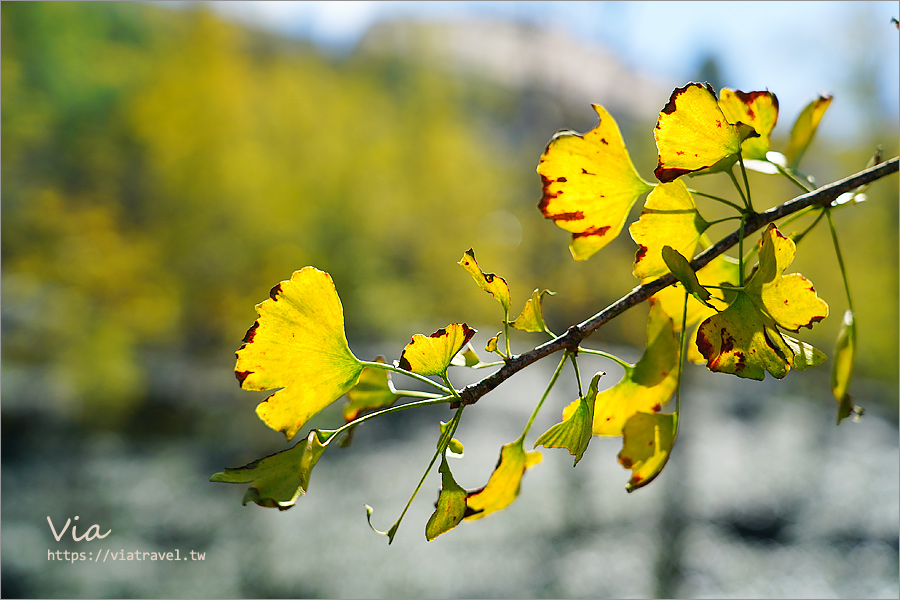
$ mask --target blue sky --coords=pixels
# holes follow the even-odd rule
[[[710,53],[718,57],[729,86],[745,90],[769,89],[778,95],[784,117],[791,119],[819,92],[834,93],[835,100],[820,130],[823,135],[843,135],[858,123],[860,108],[853,106],[850,74],[870,69],[877,84],[877,100],[888,114],[900,114],[900,35],[889,19],[900,16],[899,2],[504,2],[212,2],[216,9],[227,15],[258,24],[280,32],[310,39],[323,47],[338,51],[351,48],[368,27],[379,20],[401,17],[428,21],[480,16],[517,20],[566,30],[582,41],[603,45],[619,55],[628,66],[681,86],[693,76],[702,57]]]

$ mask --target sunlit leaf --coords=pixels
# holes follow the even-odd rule
[[[652,301],[647,327],[647,346],[642,357],[635,365],[626,367],[623,379],[613,387],[596,394],[593,421],[593,434],[603,436],[619,436],[628,419],[637,412],[656,412],[669,401],[676,388],[679,347],[672,319],[664,313],[657,302]],[[577,401],[567,406],[563,413],[564,420],[577,408]]]
[[[498,350],[499,336],[492,336],[487,342],[484,349],[488,352],[492,352],[496,353]]]
[[[678,180],[670,183],[660,184],[649,194],[639,219],[630,225],[629,230],[632,238],[640,249],[636,252],[633,270],[634,276],[642,280],[653,278],[666,274],[669,270],[662,257],[661,250],[664,245],[669,245],[685,256],[693,257],[701,234],[708,228],[708,223],[700,216],[692,197],[682,181]]]
[[[251,483],[244,497],[243,505],[251,501],[261,506],[285,510],[293,506],[299,498],[307,492],[312,470],[325,449],[324,444],[333,433],[311,429],[306,440],[299,442],[291,448],[257,460],[239,468],[229,468],[212,476],[209,481],[229,483]]]
[[[487,483],[483,488],[469,492],[466,501],[467,507],[465,519],[470,520],[479,519],[493,513],[506,508],[515,500],[519,493],[522,478],[526,470],[541,462],[542,456],[538,451],[525,452],[523,438],[513,442],[502,446],[499,460]]]
[[[480,288],[489,293],[499,302],[504,309],[505,315],[509,315],[510,305],[510,294],[508,284],[503,278],[491,273],[484,273],[478,265],[473,249],[469,249],[464,254],[459,263],[464,269],[470,273]]]
[[[708,290],[701,285],[696,274],[687,259],[675,249],[667,245],[662,248],[662,255],[665,263],[678,280],[684,287],[686,291],[707,307],[713,308],[709,303],[711,296]]]
[[[563,421],[553,426],[540,436],[535,443],[535,448],[539,445],[548,448],[566,448],[575,458],[573,466],[580,461],[592,437],[594,406],[598,391],[598,383],[601,376],[605,374],[601,372],[594,375],[588,391],[583,397],[575,401],[575,407]]]
[[[349,422],[357,418],[362,411],[390,407],[399,397],[391,381],[389,370],[365,367],[360,375],[358,384],[347,392],[348,402],[344,407],[343,412],[344,419]],[[384,356],[378,356],[374,362],[385,363]]]
[[[472,347],[470,343],[467,343],[460,352],[456,354],[451,362],[451,366],[468,367],[474,367],[478,365],[483,364],[476,352]]]
[[[773,319],[760,311],[749,295],[741,291],[727,309],[708,318],[700,326],[697,336],[697,345],[702,355],[706,358],[708,367],[711,371],[735,374],[740,377],[758,380],[764,379],[766,370],[780,380],[790,371],[792,351],[780,334]]]
[[[856,330],[854,314],[851,310],[846,310],[836,344],[831,372],[831,389],[838,404],[838,409],[836,421],[839,425],[843,419],[853,415],[862,415],[863,409],[853,404],[852,399],[848,391],[849,383],[853,373],[856,349]]]
[[[618,457],[620,463],[627,469],[632,469],[632,476],[625,489],[630,492],[646,485],[659,475],[669,458],[675,439],[678,414],[666,414],[641,412],[632,416],[623,428],[623,448]]]
[[[522,331],[531,332],[543,332],[550,333],[544,321],[542,313],[542,296],[546,294],[555,295],[554,291],[534,289],[531,298],[527,300],[520,315],[515,320],[510,323],[513,327]]]
[[[794,242],[780,233],[774,224],[770,224],[763,234],[759,243],[759,266],[747,282],[745,289],[746,293],[757,305],[771,316],[780,327],[792,331],[797,331],[801,327],[809,327],[828,316],[828,305],[818,297],[811,282],[799,273],[783,274],[793,260],[796,252],[796,246]]]
[[[658,165],[654,172],[661,182],[671,182],[682,175],[706,169],[726,159],[733,164],[741,148],[742,135],[738,128],[729,122],[719,107],[715,92],[709,84],[691,83],[674,90],[669,100],[660,113],[654,133],[658,150]]]
[[[398,365],[402,369],[423,375],[444,376],[453,358],[459,351],[474,335],[477,331],[464,324],[455,323],[436,331],[428,337],[421,334],[414,335],[410,343],[406,345],[400,357]]]
[[[737,285],[738,276],[738,261],[721,254],[695,273],[701,286]],[[684,299],[684,289],[679,286],[670,286],[655,294],[652,298],[659,303],[663,311],[673,319],[675,332],[680,331]],[[703,305],[692,296],[688,298],[687,327],[692,327],[713,314],[715,310]],[[708,301],[718,308],[724,309],[728,306],[725,300],[726,295],[724,291],[714,288],[709,290],[711,295]]]
[[[599,118],[599,125],[584,135],[569,131],[559,132],[551,140],[541,158],[537,170],[542,179],[543,195],[538,206],[545,217],[552,220],[561,228],[574,234],[569,248],[575,260],[585,260],[604,247],[619,234],[634,202],[653,187],[636,173],[616,122],[602,106],[594,105]]]
[[[791,368],[800,371],[822,364],[827,358],[825,354],[807,343],[787,335],[783,333],[782,337],[793,353],[791,364]]]
[[[466,490],[459,486],[453,477],[445,456],[443,456],[439,470],[442,476],[442,484],[435,510],[427,522],[425,529],[426,540],[431,541],[440,535],[456,527],[464,518],[466,511]]]
[[[452,454],[458,457],[462,457],[464,450],[463,444],[453,437],[449,441],[447,448]],[[447,422],[439,421],[439,426],[442,436],[438,438],[437,445],[439,450],[445,435],[450,427],[453,421]]]
[[[243,389],[260,391],[281,388],[257,406],[256,413],[269,427],[282,432],[290,440],[311,417],[336,400],[357,384],[364,365],[350,352],[345,335],[342,307],[330,275],[310,266],[293,273],[291,280],[281,282],[271,290],[269,299],[255,306],[259,317],[244,337],[244,343],[237,352],[235,373]]]
[[[788,146],[784,152],[790,168],[796,168],[814,136],[821,120],[832,100],[832,95],[820,95],[817,99],[808,104],[801,112],[793,125]]]
[[[732,123],[742,122],[752,127],[759,136],[745,139],[742,145],[742,155],[744,159],[765,160],[770,145],[770,135],[776,124],[778,116],[778,100],[772,92],[763,91],[744,92],[727,88],[723,88],[720,92],[719,106],[728,121]]]

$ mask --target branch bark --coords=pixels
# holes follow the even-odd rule
[[[563,334],[524,353],[512,357],[497,371],[478,382],[463,389],[460,394],[460,404],[473,404],[514,374],[537,361],[558,351],[566,349],[574,351],[583,340],[606,323],[629,309],[647,300],[653,295],[676,281],[672,273],[637,287],[614,303],[577,325],[573,325]],[[827,206],[844,193],[897,172],[900,156],[889,160],[808,193],[796,197],[782,204],[747,218],[743,234],[745,238],[770,223],[811,206]],[[692,260],[691,265],[696,271],[738,243],[741,231],[735,230]]]

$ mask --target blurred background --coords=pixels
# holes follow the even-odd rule
[[[510,509],[426,543],[421,533],[439,482],[429,479],[390,549],[364,523],[363,503],[374,505],[377,528],[392,524],[429,460],[445,409],[385,418],[359,430],[350,449],[329,451],[317,467],[308,496],[287,513],[240,506],[243,488],[207,483],[210,474],[284,448],[283,436],[267,429],[252,412],[262,396],[240,391],[233,377],[234,353],[271,286],[307,264],[332,273],[343,304],[351,348],[360,358],[397,357],[410,336],[462,320],[478,328],[477,347],[500,328],[496,305],[455,262],[472,246],[482,267],[508,279],[516,311],[537,286],[558,292],[543,303],[550,328],[561,331],[630,291],[634,245],[627,234],[584,264],[570,259],[567,234],[542,218],[536,206],[542,192],[535,168],[548,139],[559,129],[590,130],[597,122],[590,103],[602,104],[616,117],[639,174],[652,181],[657,156],[651,130],[672,89],[693,80],[778,94],[781,110],[772,149],[782,149],[795,117],[820,91],[835,95],[802,168],[823,184],[862,169],[878,146],[887,158],[898,153],[898,42],[896,2],[766,3],[503,2],[2,3],[2,596],[7,597],[896,597],[898,593],[898,188],[896,175],[871,186],[867,202],[835,214],[858,316],[859,351],[852,389],[867,415],[836,428],[827,367],[757,384],[690,368],[678,447],[660,480],[629,496],[623,490],[629,474],[615,462],[620,442],[598,439],[575,471],[567,454],[548,450]],[[509,381],[468,412],[459,432],[467,457],[453,466],[457,481],[469,490],[485,484],[501,445],[517,437],[554,365],[539,365]],[[805,239],[791,268],[810,277],[833,315],[802,337],[830,354],[846,303],[827,228]],[[102,549],[204,551],[203,563],[62,563],[46,561],[46,551]],[[590,342],[634,362],[644,341],[645,306],[605,326]],[[75,517],[114,532],[102,542],[55,542],[47,525]],[[795,186],[751,173],[754,205],[767,209],[797,194]],[[534,427],[550,427],[577,392],[568,374]],[[600,359],[581,368],[607,371],[612,386],[622,370]],[[340,401],[312,424],[329,427],[340,421]],[[690,181],[709,193],[732,193],[713,178]],[[543,341],[524,334],[512,340],[516,352]]]

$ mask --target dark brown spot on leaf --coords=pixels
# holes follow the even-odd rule
[[[242,341],[246,344],[252,342],[255,335],[255,330],[259,327],[259,323],[257,320],[247,331]]]
[[[563,176],[556,178],[556,181],[560,183],[564,183],[567,182],[567,178]]]
[[[271,289],[269,294],[271,299],[274,301],[278,300],[277,296],[281,293],[281,285],[280,283],[271,288]]]
[[[635,263],[640,262],[648,252],[648,248],[643,245],[639,245],[639,247],[635,254]]]
[[[658,412],[661,410],[661,406],[658,402],[652,409],[653,412]]]
[[[608,143],[606,139],[605,138],[601,138],[600,140],[604,145],[608,145]]]
[[[245,380],[249,375],[253,373],[253,371],[235,371],[235,375],[241,387],[242,387]]]
[[[592,236],[601,236],[605,235],[607,231],[612,227],[608,226],[603,226],[601,227],[591,227],[582,232],[577,233],[573,233],[573,238],[587,237]]]
[[[662,166],[660,162],[654,172],[655,175],[660,182],[667,183],[673,181],[684,174],[692,172],[692,169],[667,168]]]

